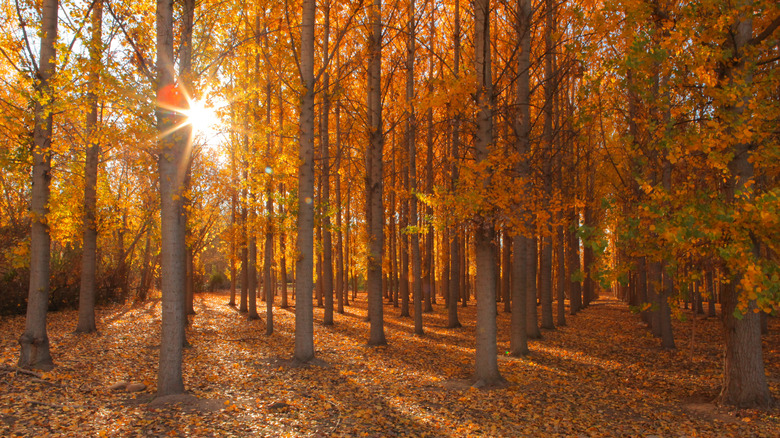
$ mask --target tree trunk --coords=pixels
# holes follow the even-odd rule
[[[248,287],[247,291],[248,303],[248,310],[247,319],[252,320],[260,319],[257,310],[257,288],[258,284],[257,265],[257,240],[256,231],[257,227],[256,198],[255,191],[250,188],[249,193],[250,193],[248,201],[249,205],[248,237]]]
[[[538,246],[537,239],[532,238],[528,242],[526,250],[528,252],[526,270],[527,268],[526,279],[526,307],[527,315],[526,319],[527,335],[529,339],[541,339],[542,337],[538,322],[537,303],[537,280]]]
[[[571,231],[567,233],[569,241],[569,251],[567,252],[568,266],[567,272],[568,274],[570,302],[570,314],[574,315],[582,308],[582,292],[580,279],[582,274],[580,255],[580,242],[577,233],[579,226],[579,217],[575,208],[572,208],[570,212],[571,222]]]
[[[414,70],[416,30],[415,17],[415,5],[414,0],[409,0],[407,4],[407,47],[406,70],[406,104],[407,110],[405,132],[405,144],[408,150],[409,188],[409,219],[412,259],[412,291],[414,310],[414,331],[416,335],[423,335],[422,316],[422,283],[419,224],[418,220],[416,144],[416,115],[414,105],[415,94],[414,87]]]
[[[541,323],[541,328],[548,329],[555,329],[553,321],[552,298],[552,240],[550,236],[544,236],[540,235],[540,240],[542,243],[542,249],[540,267],[540,283]]]
[[[162,136],[179,122],[178,116],[158,106],[157,111],[157,127],[161,135],[158,140],[161,207],[161,244],[162,314],[161,345],[159,359],[157,397],[183,393],[184,387],[182,372],[182,350],[185,336],[184,309],[186,267],[182,255],[186,252],[185,231],[185,221],[182,204],[184,181],[184,171],[187,161],[187,139],[182,139],[182,133],[177,131],[166,136]],[[157,80],[158,94],[166,87],[171,87],[174,83],[171,70],[173,59],[173,9],[172,0],[157,0]]]
[[[501,273],[501,286],[502,298],[504,306],[504,312],[508,313],[511,312],[511,296],[512,264],[511,260],[512,256],[512,238],[506,229],[502,233],[502,253],[501,260],[502,264]]]
[[[724,382],[719,398],[721,403],[743,407],[768,406],[773,402],[768,386],[764,368],[760,324],[760,316],[754,312],[756,304],[755,300],[749,300],[745,314],[740,318],[735,316],[739,294],[736,285],[740,283],[741,273],[725,272],[731,278],[730,282],[721,284],[722,318],[725,336]],[[752,84],[752,71],[746,64],[750,51],[747,47],[753,35],[752,18],[745,18],[746,12],[740,12],[730,30],[731,58],[725,61],[720,79],[724,86],[733,87],[735,83]],[[734,144],[730,145],[733,155],[728,165],[731,176],[726,184],[724,196],[729,204],[735,204],[737,193],[746,198],[754,196],[754,180],[755,172],[751,153],[752,145],[743,141],[734,140]],[[728,116],[741,122],[745,119],[744,112],[752,96],[748,95],[738,101],[721,108]],[[753,6],[751,0],[741,0],[735,7]],[[752,243],[753,257],[760,257],[757,245]],[[734,138],[731,126],[725,138]]]
[[[661,332],[662,348],[669,350],[675,349],[675,345],[672,328],[671,319],[671,310],[668,300],[673,294],[674,285],[672,275],[666,269],[666,263],[662,263],[662,292],[659,299],[660,304]]]
[[[458,305],[460,301],[461,256],[460,251],[461,246],[459,238],[460,232],[456,225],[451,231],[450,252],[450,277],[448,287],[449,298],[448,303],[448,328],[456,328],[461,327],[458,316]],[[452,132],[451,137],[452,146],[450,190],[453,194],[457,191],[458,177],[459,143],[459,110],[456,108],[451,127]],[[461,44],[460,35],[460,3],[458,0],[455,4],[454,31],[454,76],[459,77]]]
[[[476,219],[476,228],[474,236],[476,267],[477,320],[476,325],[475,386],[480,387],[501,384],[505,381],[499,373],[497,361],[496,294],[495,249],[494,242],[495,232],[492,218],[479,215]],[[493,143],[493,123],[492,96],[493,90],[490,65],[491,61],[490,38],[490,9],[489,0],[474,0],[475,26],[475,68],[477,75],[476,101],[478,106],[476,123],[475,148],[475,158],[479,163],[488,160],[489,148]],[[481,184],[484,189],[489,188],[491,175],[488,170]]]
[[[371,32],[369,40],[370,59],[368,69],[368,96],[369,144],[367,150],[367,179],[366,213],[369,241],[366,284],[368,299],[368,314],[370,321],[369,345],[386,345],[386,340],[384,330],[382,292],[382,261],[384,237],[383,232],[384,219],[383,221],[382,153],[383,145],[381,91],[381,57],[382,37],[381,0],[373,0],[369,10],[369,15],[371,22]]]
[[[275,220],[273,198],[273,173],[266,173],[266,188],[265,192],[266,198],[265,236],[264,253],[263,276],[263,290],[266,300],[266,335],[273,335],[273,315],[274,289],[272,286],[272,280],[274,221]],[[270,129],[272,112],[271,110],[272,96],[272,82],[269,80],[266,86],[266,124],[269,129],[266,138],[266,159],[270,161],[273,148],[272,134]]]
[[[53,367],[46,325],[50,278],[50,239],[49,228],[46,221],[50,194],[52,117],[51,104],[54,96],[50,84],[56,65],[56,52],[58,5],[58,0],[44,0],[42,4],[41,26],[39,82],[36,89],[45,97],[35,100],[34,131],[33,135],[34,145],[32,152],[33,166],[31,203],[30,266],[30,278],[25,329],[19,340],[20,348],[19,367],[30,368],[49,369]]]
[[[313,286],[313,244],[314,212],[313,208],[314,190],[314,47],[315,0],[303,0],[301,32],[301,79],[303,87],[299,115],[300,140],[298,178],[298,198],[297,239],[296,243],[297,255],[295,272],[296,294],[295,351],[294,356],[295,360],[304,363],[314,359],[312,294]]]
[[[323,77],[323,97],[321,109],[320,122],[322,172],[321,177],[322,183],[320,205],[323,210],[322,253],[322,288],[324,300],[324,310],[323,325],[328,326],[333,325],[333,316],[334,306],[332,240],[330,209],[330,167],[329,140],[330,90],[330,76],[326,67]],[[327,56],[329,48],[330,18],[330,1],[326,0],[324,9],[323,40],[323,53]]]
[[[562,226],[559,226],[557,230],[557,238],[555,243],[556,253],[556,289],[557,295],[556,299],[557,303],[557,326],[562,327],[566,325],[565,311],[566,281],[565,241],[564,240],[565,234]]]
[[[341,128],[340,121],[340,105],[338,101],[335,114],[336,122],[336,144],[337,152],[335,177],[336,215],[336,227],[337,233],[336,258],[335,292],[337,299],[337,310],[339,314],[345,314],[344,305],[345,288],[344,267],[344,246],[342,213],[341,176],[340,171],[342,160]]]
[[[511,324],[510,351],[511,355],[515,357],[527,355],[529,352],[527,341],[527,324],[526,320],[527,314],[526,307],[527,301],[525,295],[528,258],[529,253],[528,246],[532,241],[526,237],[522,236],[516,236],[513,240],[513,247],[514,257],[512,261],[513,279],[511,284],[512,290],[512,298],[511,303],[512,307]]]
[[[102,52],[102,17],[103,5],[102,0],[96,0],[93,5],[91,21],[91,40],[89,45],[90,61],[91,70],[88,76],[88,83],[86,125],[87,143],[85,158],[85,171],[83,233],[83,249],[78,314],[77,333],[89,333],[97,330],[95,322],[95,289],[97,265],[97,248],[96,195],[100,146],[98,123],[98,99],[97,95],[100,85],[100,71]]]

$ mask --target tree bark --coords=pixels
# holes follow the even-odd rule
[[[161,206],[161,235],[162,323],[158,375],[158,397],[185,392],[182,373],[182,350],[185,336],[184,309],[186,270],[183,255],[186,251],[185,232],[185,221],[182,204],[184,181],[184,168],[187,161],[186,150],[186,140],[182,139],[180,130],[171,134],[159,137],[159,163]],[[157,0],[157,83],[158,91],[173,85],[172,69],[173,61],[173,7],[172,0]],[[157,126],[160,133],[165,133],[178,122],[178,116],[158,106],[157,111]]]
[[[273,171],[266,174],[266,186],[265,190],[266,204],[265,233],[264,253],[263,276],[263,290],[266,300],[266,335],[273,335],[273,315],[274,289],[272,285],[272,275],[274,236],[274,223],[275,219],[273,197]],[[269,80],[266,86],[266,124],[268,128],[268,132],[266,136],[266,159],[270,161],[273,148],[273,139],[270,128],[271,127],[272,105],[272,82]]]
[[[749,300],[744,314],[739,318],[735,315],[740,292],[736,287],[742,277],[741,273],[727,271],[726,275],[731,278],[730,282],[721,284],[722,319],[725,337],[724,381],[719,398],[720,403],[743,407],[769,406],[772,402],[765,373],[763,359],[760,316],[754,312],[756,300]],[[727,46],[731,51],[731,57],[720,66],[719,86],[733,86],[737,83],[752,85],[752,70],[748,64],[750,53],[748,46],[753,36],[752,18],[746,17],[746,12],[740,12],[731,26]],[[731,140],[735,142],[730,145],[733,155],[728,165],[730,176],[725,187],[725,200],[732,205],[736,204],[738,193],[745,199],[753,198],[755,171],[751,153],[752,145],[746,141]],[[747,117],[744,113],[752,96],[748,94],[735,102],[726,103],[719,109],[732,119],[742,121]],[[752,7],[752,0],[740,0],[734,8]],[[752,246],[753,257],[760,257],[757,245],[753,241]],[[726,138],[735,138],[733,126],[728,128]]]
[[[409,219],[412,259],[412,293],[414,309],[414,331],[416,335],[423,335],[422,316],[422,281],[419,225],[418,220],[416,142],[416,114],[414,104],[414,79],[415,41],[416,36],[415,7],[414,0],[409,0],[407,4],[407,47],[406,70],[406,104],[407,110],[405,132],[405,144],[408,150],[409,188],[408,200],[409,206]]]
[[[33,136],[34,145],[32,153],[33,163],[32,190],[31,198],[30,275],[25,330],[19,340],[20,348],[19,367],[28,368],[49,369],[54,366],[50,351],[46,325],[50,278],[50,236],[47,221],[51,174],[52,101],[54,97],[50,83],[56,67],[56,53],[58,5],[58,0],[44,0],[42,5],[40,51],[37,89],[44,97],[35,101],[34,129]]]
[[[97,94],[100,86],[100,71],[102,52],[102,20],[103,4],[102,0],[96,0],[93,5],[91,20],[91,40],[89,44],[90,64],[91,69],[88,78],[88,83],[86,124],[87,144],[85,158],[85,171],[83,233],[81,279],[79,298],[77,333],[90,333],[96,331],[95,314],[94,309],[95,305],[97,261],[97,223],[96,194],[100,148],[98,121],[98,98]]]
[[[504,380],[499,371],[497,361],[496,294],[495,249],[494,242],[495,232],[493,218],[480,214],[475,218],[476,226],[474,237],[475,256],[477,265],[476,270],[477,317],[476,326],[475,386],[479,387],[503,384]],[[489,0],[474,0],[475,26],[475,68],[477,75],[477,86],[476,93],[477,111],[475,143],[475,158],[479,163],[488,160],[489,149],[493,143],[493,123],[492,96],[493,90],[490,65],[491,61],[490,38],[490,7]],[[482,186],[485,190],[489,187],[491,175],[489,171],[483,177]]]
[[[457,226],[453,226],[451,230],[450,253],[450,277],[448,287],[449,298],[448,303],[448,328],[456,328],[461,327],[458,316],[458,305],[460,301],[461,256],[460,251],[461,246],[459,238],[460,232]],[[451,125],[451,166],[450,189],[451,193],[456,193],[458,183],[459,137],[459,116],[460,112],[456,108]],[[453,64],[454,77],[458,78],[460,70],[461,35],[460,20],[460,2],[458,0],[455,4],[453,54],[454,59]]]
[[[330,138],[329,127],[330,105],[330,77],[327,67],[323,75],[323,97],[321,111],[320,122],[322,173],[322,184],[320,205],[323,210],[322,253],[322,288],[324,300],[324,310],[323,325],[328,326],[333,325],[333,315],[334,305],[332,239],[330,208],[330,155],[329,150]],[[329,48],[330,20],[330,1],[326,0],[324,9],[323,40],[323,53],[327,56]]]
[[[367,179],[366,213],[369,241],[366,284],[368,299],[368,315],[370,319],[369,345],[386,345],[386,340],[384,330],[382,292],[382,260],[384,239],[383,232],[383,218],[382,153],[383,145],[381,91],[381,55],[382,39],[381,0],[373,0],[369,10],[371,32],[369,40],[368,95],[369,144],[367,150]]]
[[[301,35],[301,78],[303,87],[299,115],[300,136],[298,182],[297,254],[295,274],[296,288],[295,360],[304,363],[314,359],[312,294],[313,288],[313,245],[314,213],[313,207],[314,187],[314,47],[315,0],[303,0]]]

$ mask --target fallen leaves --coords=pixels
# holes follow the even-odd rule
[[[0,369],[0,432],[2,436],[346,436],[615,436],[627,435],[770,436],[780,427],[779,411],[727,411],[708,402],[716,396],[721,374],[719,321],[712,319],[698,319],[696,352],[664,353],[621,303],[605,300],[569,319],[569,326],[545,333],[545,340],[530,343],[532,355],[526,358],[500,357],[499,366],[510,387],[483,392],[470,386],[474,351],[474,306],[460,310],[464,329],[446,329],[446,310],[437,305],[435,313],[425,315],[426,337],[413,337],[413,320],[398,317],[389,305],[386,312],[388,347],[366,348],[365,301],[360,299],[343,315],[335,314],[335,327],[314,326],[318,361],[313,365],[293,366],[289,360],[294,344],[294,313],[276,309],[276,333],[269,337],[259,335],[265,328],[225,305],[226,297],[218,294],[198,295],[196,312],[187,333],[192,347],[185,349],[185,384],[191,395],[166,403],[154,402],[160,322],[158,301],[138,306],[116,306],[99,309],[100,335],[72,335],[75,319],[72,311],[49,314],[49,331],[57,369],[47,373],[18,371],[7,358]],[[780,323],[772,319],[765,361],[774,395],[780,393]],[[23,317],[0,320],[0,357],[11,358],[18,352],[15,340],[23,325]],[[508,351],[509,314],[499,313],[499,351]],[[676,322],[675,333],[684,340],[691,322]],[[126,392],[131,384],[146,385],[140,392]],[[315,309],[315,318],[321,318],[323,309]]]

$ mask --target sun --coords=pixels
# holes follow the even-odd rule
[[[217,113],[215,108],[209,106],[203,101],[194,100],[190,102],[190,108],[182,111],[182,112],[187,118],[186,123],[192,126],[193,130],[197,133],[206,134],[212,133],[219,120]]]

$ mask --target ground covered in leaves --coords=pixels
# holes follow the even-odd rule
[[[365,298],[360,296],[344,315],[336,314],[333,328],[315,324],[316,364],[296,368],[289,362],[294,346],[294,309],[275,309],[276,332],[266,337],[264,321],[250,321],[228,305],[226,294],[199,294],[187,339],[193,346],[185,351],[185,384],[191,395],[161,402],[154,400],[160,325],[160,302],[100,308],[98,312],[99,334],[75,335],[76,311],[55,312],[49,315],[49,332],[56,369],[39,374],[17,372],[18,338],[24,327],[24,317],[3,318],[0,328],[0,436],[554,436],[776,436],[780,428],[780,410],[735,410],[713,405],[721,379],[721,332],[717,318],[679,321],[674,324],[678,350],[666,353],[624,305],[611,299],[600,300],[576,316],[568,316],[568,326],[544,333],[544,340],[530,342],[531,356],[523,358],[500,357],[499,365],[508,387],[482,391],[469,387],[474,351],[474,306],[461,310],[462,329],[446,329],[446,310],[441,305],[425,317],[426,336],[414,337],[412,319],[397,317],[398,309],[385,305],[387,347],[366,348]],[[780,321],[772,319],[764,350],[772,395],[780,397]],[[508,351],[509,314],[499,314],[499,352]],[[110,388],[120,382],[146,385],[139,393]],[[315,309],[315,319],[321,321],[322,309]]]

